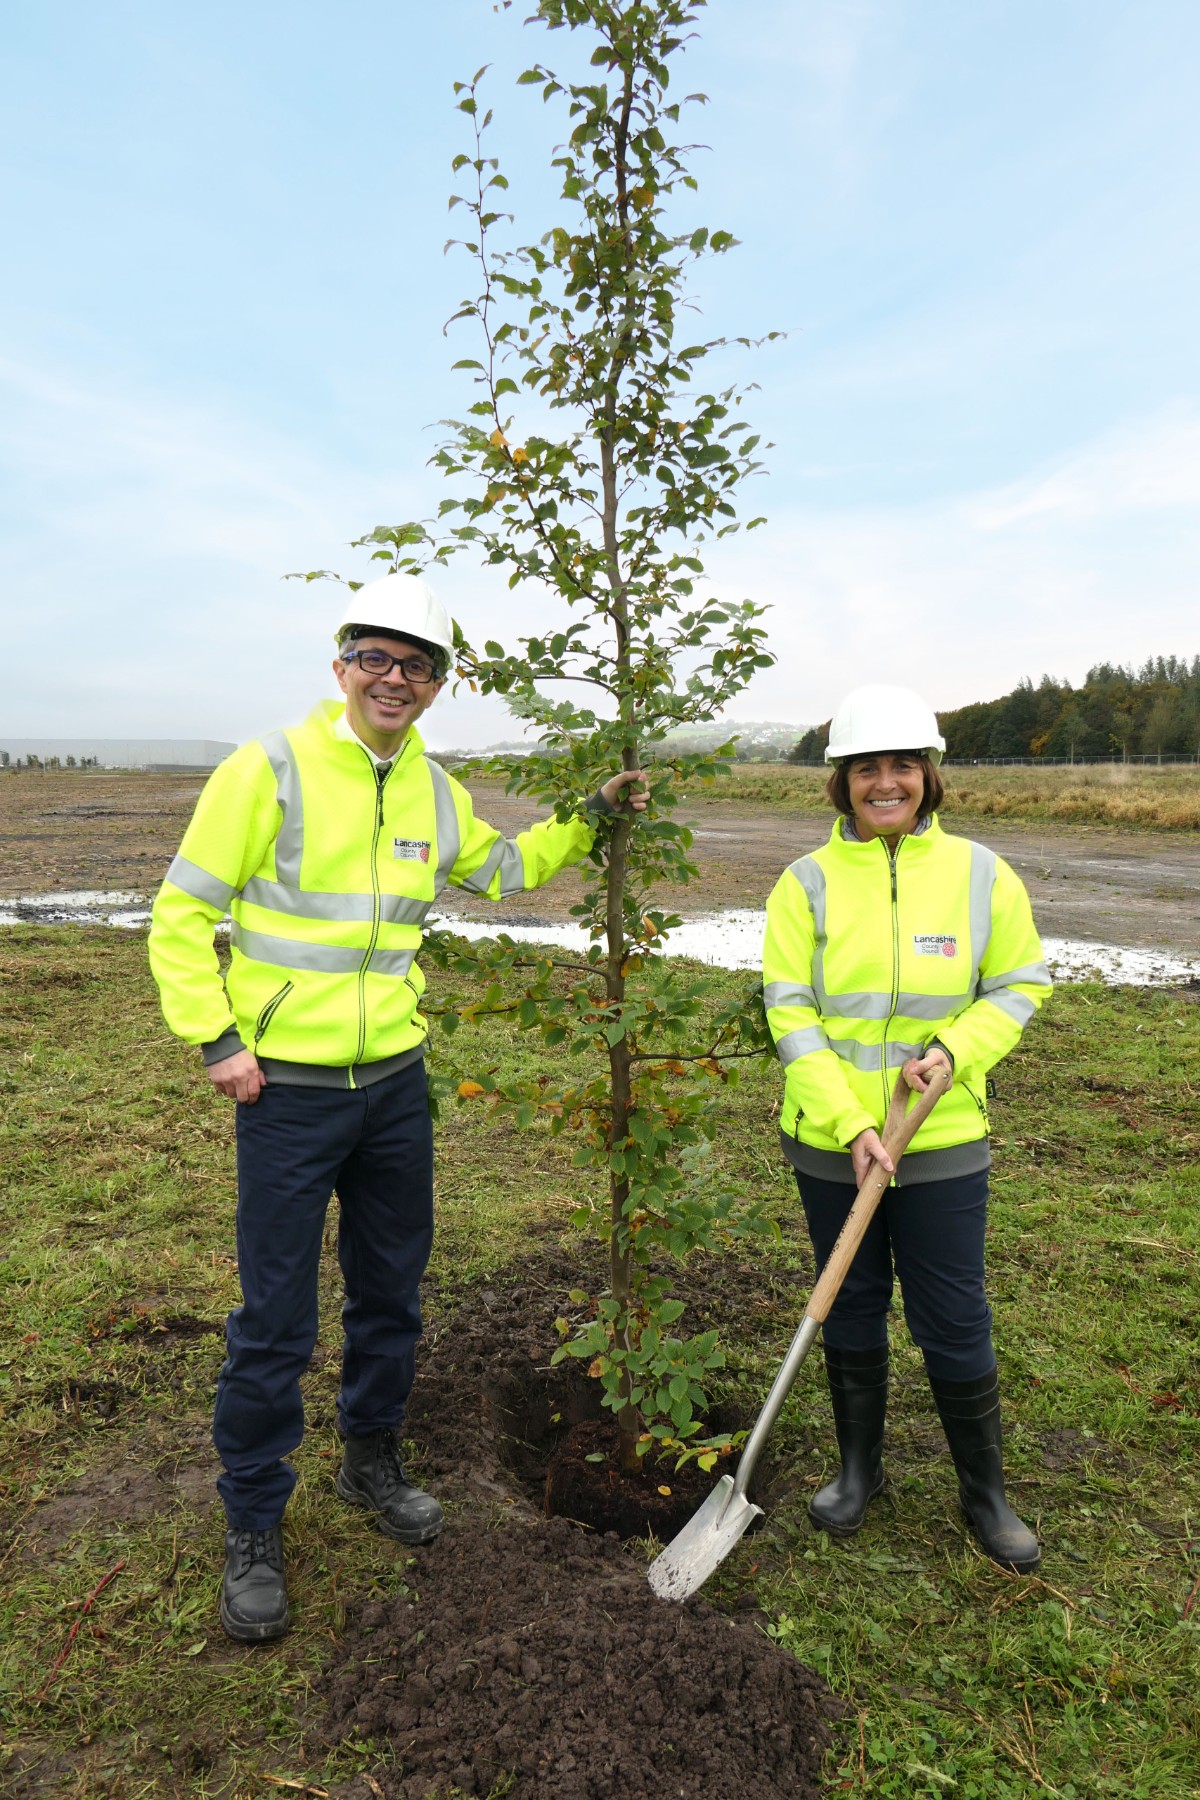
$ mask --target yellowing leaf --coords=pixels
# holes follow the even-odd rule
[[[494,447],[500,447],[506,444],[507,440],[503,432],[498,427],[491,435],[489,439],[490,444]]]
[[[512,459],[515,464],[519,464],[528,461],[528,453],[526,449],[522,447],[517,447],[512,454]]]
[[[459,1085],[457,1092],[459,1098],[468,1099],[476,1098],[484,1094],[486,1090],[480,1083],[470,1080],[464,1080]]]
[[[592,1378],[599,1378],[603,1373],[603,1366],[602,1359],[598,1357],[593,1360],[588,1369],[588,1376]]]

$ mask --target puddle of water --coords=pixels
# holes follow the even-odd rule
[[[1100,979],[1111,985],[1171,985],[1200,980],[1200,959],[1177,958],[1164,952],[1046,937],[1042,942],[1051,971],[1058,980]],[[741,909],[688,921],[672,932],[664,947],[666,955],[681,955],[722,968],[756,970],[760,967],[765,921],[763,910]],[[555,943],[574,949],[586,948],[589,938],[579,925],[546,922],[540,925],[483,922],[443,914],[437,922],[473,940],[502,932],[519,942]]]
[[[762,910],[742,909],[687,921],[672,931],[662,947],[666,955],[685,956],[720,968],[757,970],[760,965],[766,914]],[[571,922],[517,923],[461,918],[445,912],[431,922],[471,939],[493,937],[501,932],[518,942],[555,944],[574,950],[585,950],[592,941],[584,928]]]
[[[134,928],[148,923],[150,918],[149,897],[140,892],[99,890],[72,890],[58,893],[29,896],[0,901],[0,927],[25,923],[45,925],[70,923],[97,924]]]
[[[1160,951],[1056,938],[1043,939],[1048,964],[1058,980],[1100,979],[1111,985],[1161,986],[1200,981],[1200,959],[1182,958]],[[0,925],[86,923],[137,929],[150,922],[149,897],[135,892],[79,890],[0,901]],[[761,909],[736,909],[686,921],[670,935],[663,947],[666,955],[686,956],[709,965],[731,969],[758,970],[766,915]],[[443,913],[430,921],[473,940],[503,933],[517,942],[555,944],[575,951],[587,948],[590,940],[582,926],[569,922],[513,922],[500,917],[486,921]]]
[[[1068,981],[1097,978],[1109,985],[1161,986],[1200,981],[1200,959],[1179,958],[1160,951],[1090,943],[1079,940],[1043,938],[1043,946],[1048,964],[1056,979]]]

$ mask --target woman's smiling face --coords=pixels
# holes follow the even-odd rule
[[[851,760],[848,775],[849,796],[858,833],[863,840],[882,836],[893,848],[901,836],[911,831],[919,818],[925,791],[925,775],[921,760],[913,753],[894,751],[855,757]]]

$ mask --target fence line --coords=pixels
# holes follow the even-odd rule
[[[1161,755],[1140,753],[1131,755],[1081,756],[1073,758],[1021,757],[945,757],[941,766],[951,768],[1027,766],[1041,769],[1048,768],[1090,766],[1166,766],[1170,765],[1197,766],[1200,762],[1200,753],[1165,753]],[[825,767],[823,756],[802,761],[788,761],[795,767]]]

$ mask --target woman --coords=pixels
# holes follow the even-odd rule
[[[813,1523],[839,1537],[855,1533],[883,1484],[882,1451],[888,1380],[887,1317],[896,1269],[911,1335],[919,1347],[956,1468],[963,1510],[988,1556],[1022,1574],[1038,1565],[1040,1545],[1005,1499],[997,1373],[984,1286],[984,1246],[989,1162],[986,1075],[1012,1047],[1051,987],[1026,892],[1009,866],[983,846],[942,832],[935,812],[944,792],[937,768],[945,748],[934,713],[909,689],[869,685],[850,693],[833,718],[826,760],[835,766],[826,791],[841,815],[827,844],[787,869],[768,900],[763,976],[768,1019],[786,1075],[781,1137],[796,1176],[818,1264],[827,1258],[873,1157],[895,1174],[824,1326],[825,1358],[842,1469],[808,1507]],[[897,1078],[922,1091],[936,1065],[948,1065],[955,1078],[895,1171],[879,1135]]]

